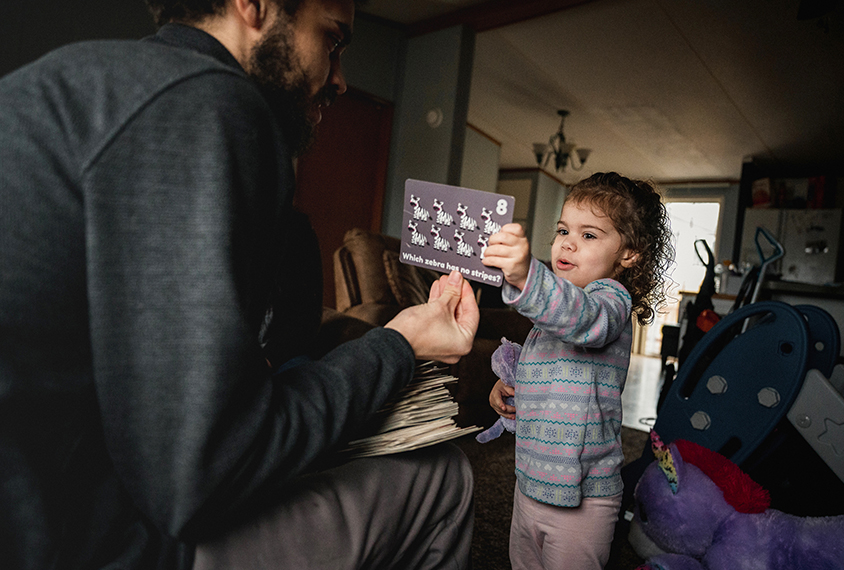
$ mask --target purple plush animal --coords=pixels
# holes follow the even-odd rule
[[[767,507],[767,492],[751,480],[734,464],[722,456],[690,442],[679,441],[666,447],[652,431],[654,452],[658,459],[646,469],[635,489],[636,505],[630,541],[639,554],[648,560],[640,569],[663,570],[844,570],[844,516],[826,517],[797,517]],[[761,501],[752,499],[760,497],[760,490],[764,497]]]
[[[502,336],[501,345],[491,356],[491,366],[494,373],[508,386],[515,387],[516,370],[522,346],[512,342]],[[481,443],[485,443],[499,437],[506,430],[515,434],[516,421],[507,418],[499,417],[495,424],[485,431],[476,436],[476,440]],[[507,405],[514,405],[514,397],[508,397],[504,399]]]

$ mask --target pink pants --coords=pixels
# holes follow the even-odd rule
[[[601,570],[608,561],[616,523],[622,499],[621,494],[610,497],[584,498],[579,507],[572,508],[555,506],[536,501],[522,494],[517,485],[514,495],[514,505],[510,536],[510,558],[513,570]]]

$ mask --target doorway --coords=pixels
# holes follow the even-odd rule
[[[323,306],[336,308],[333,263],[333,252],[341,246],[346,231],[356,227],[380,233],[386,184],[393,111],[392,104],[349,86],[347,93],[338,97],[333,105],[323,110],[323,119],[319,124],[314,145],[308,152],[299,157],[297,164],[297,188],[294,206],[308,216],[318,238],[321,252],[323,275]]]
[[[662,326],[666,324],[678,324],[681,316],[680,300],[682,295],[695,294],[699,289],[705,275],[706,267],[695,253],[694,242],[699,239],[705,240],[716,257],[718,250],[717,233],[722,204],[718,201],[675,201],[669,199],[665,201],[673,235],[676,256],[674,269],[669,276],[671,280],[668,290],[667,304],[657,312],[654,322],[643,328],[638,346],[639,353],[648,356],[660,356],[662,340]],[[714,263],[721,261],[716,258]]]

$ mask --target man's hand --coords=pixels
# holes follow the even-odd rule
[[[410,307],[402,311],[384,326],[400,332],[411,345],[418,360],[433,360],[453,364],[470,351],[479,320],[479,310],[471,287],[458,271],[452,271],[450,275],[442,277],[432,285],[427,303]]]
[[[500,268],[503,272],[506,281],[520,290],[524,289],[530,266],[530,245],[520,224],[510,223],[502,227],[501,231],[491,236],[484,254],[483,263],[488,266]]]
[[[493,387],[489,397],[489,401],[492,408],[502,417],[513,420],[515,419],[515,407],[506,403],[505,399],[509,397],[514,397],[515,393],[515,387],[507,386],[500,378]]]

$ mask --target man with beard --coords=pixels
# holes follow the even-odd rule
[[[391,322],[316,359],[307,359],[319,316],[319,281],[310,233],[293,211],[291,154],[305,144],[325,105],[346,89],[338,58],[352,37],[353,0],[147,0],[162,28],[144,41],[87,42],[62,48],[0,79],[0,564],[4,568],[466,568],[472,527],[471,469],[454,446],[439,446],[386,458],[333,463],[337,448],[412,376],[415,358],[453,362],[469,350],[479,317],[470,286],[455,273],[434,284],[429,302],[404,311]]]

